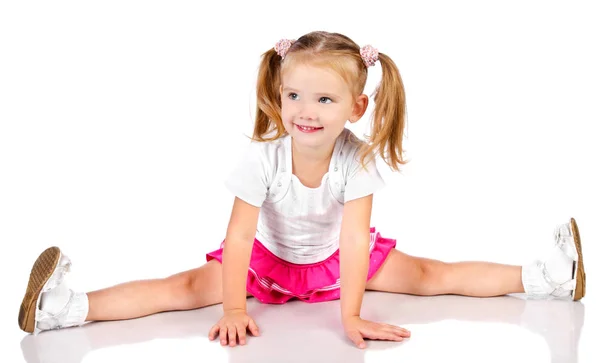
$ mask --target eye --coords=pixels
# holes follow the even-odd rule
[[[328,100],[332,102],[334,102],[328,97],[321,97],[319,101],[324,100]]]
[[[297,96],[297,94],[292,92],[293,93],[289,93],[288,96],[288,98],[292,98],[290,99],[294,100],[296,99],[292,97]]]

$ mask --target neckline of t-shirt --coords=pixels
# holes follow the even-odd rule
[[[292,159],[292,137],[288,133],[285,137],[286,153],[286,162],[288,169],[289,174],[296,179],[299,183],[301,185],[308,190],[319,190],[323,186],[326,179],[331,173],[337,171],[338,165],[338,157],[340,145],[342,141],[341,135],[348,129],[345,129],[343,133],[338,136],[334,145],[332,156],[329,163],[328,170],[322,177],[320,186],[316,188],[312,188],[305,186],[293,172]]]
[[[329,173],[329,171],[324,174],[322,178],[319,186],[315,188],[309,187],[303,184],[301,180],[294,174],[292,172],[292,178],[296,180],[301,187],[305,190],[311,192],[316,192],[321,190],[326,184],[328,179]]]

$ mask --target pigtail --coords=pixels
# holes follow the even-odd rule
[[[399,171],[399,166],[407,163],[403,158],[403,153],[402,144],[406,119],[406,103],[404,86],[398,69],[393,61],[386,55],[380,52],[379,59],[382,70],[382,79],[375,91],[374,101],[375,106],[368,145],[361,154],[361,163],[365,165],[365,159],[369,157],[375,157],[374,153],[378,154],[390,167],[392,170]]]
[[[282,136],[286,132],[281,119],[281,101],[279,93],[281,58],[273,48],[264,53],[259,68],[256,93],[257,101],[253,140],[264,142],[274,140]],[[271,137],[264,137],[271,133],[275,130],[275,134]]]

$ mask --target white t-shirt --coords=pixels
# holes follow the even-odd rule
[[[357,153],[362,143],[350,130],[345,129],[336,140],[328,171],[323,177],[320,187],[312,188],[304,186],[296,176],[292,174],[292,159],[291,138],[288,134],[272,142],[252,142],[245,151],[244,155],[225,183],[226,187],[237,197],[252,205],[261,208],[257,226],[256,237],[270,252],[287,261],[298,264],[305,264],[323,261],[338,249],[343,207],[345,202],[372,194],[386,185],[378,171],[374,160],[367,164],[367,169],[362,167]]]

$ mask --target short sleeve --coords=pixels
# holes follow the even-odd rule
[[[384,187],[385,183],[377,168],[375,159],[374,158],[367,163],[365,169],[361,164],[357,152],[353,158],[349,158],[351,162],[348,168],[348,173],[346,179],[346,184],[344,196],[344,202],[346,202],[364,197],[374,193]]]
[[[225,182],[225,187],[237,197],[254,206],[261,207],[267,196],[269,185],[270,175],[268,163],[268,159],[265,152],[266,143],[256,142],[252,142],[244,151],[242,156],[233,170]]]

